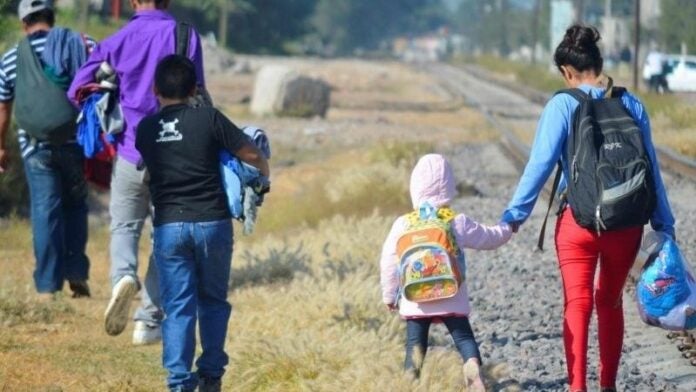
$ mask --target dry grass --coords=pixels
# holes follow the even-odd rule
[[[260,211],[258,229],[253,237],[236,236],[230,297],[234,307],[226,347],[232,358],[224,380],[225,390],[238,391],[404,391],[461,390],[461,360],[447,341],[436,340],[436,348],[428,355],[423,378],[415,383],[402,373],[404,323],[381,305],[377,259],[382,242],[394,217],[410,208],[407,191],[409,170],[419,155],[434,150],[445,151],[460,142],[490,140],[493,134],[480,115],[466,108],[457,111],[419,112],[360,109],[335,109],[323,120],[250,118],[242,105],[232,104],[241,111],[234,119],[241,123],[258,122],[270,132],[273,145],[273,190]],[[110,295],[107,226],[92,226],[88,251],[92,261],[91,278],[92,298],[74,300],[63,296],[48,306],[33,300],[31,235],[27,221],[11,220],[0,226],[0,260],[4,274],[0,281],[0,391],[163,391],[165,374],[161,366],[161,346],[133,347],[130,343],[132,324],[119,337],[110,337],[103,332],[103,311]],[[356,83],[355,90],[367,90],[373,81],[391,96],[378,95],[374,100],[407,100],[414,94],[424,97],[419,86],[402,90],[385,88],[391,83],[405,83],[414,76],[420,87],[428,84],[424,77],[397,66],[340,62],[335,66],[343,72],[366,73],[365,82]],[[150,246],[144,233],[140,255],[146,261]],[[238,96],[248,82],[248,78],[240,80]],[[332,69],[317,68],[330,78]],[[336,84],[347,91],[351,83]],[[490,369],[490,377],[497,377],[495,369]]]
[[[321,222],[314,228],[306,228],[291,236],[270,235],[252,243],[239,241],[233,265],[231,300],[235,307],[230,324],[227,348],[232,358],[224,383],[233,391],[334,391],[345,389],[367,391],[402,390],[406,391],[459,390],[461,360],[451,348],[434,349],[425,362],[424,378],[418,382],[408,379],[401,370],[404,324],[381,305],[378,278],[378,255],[381,243],[393,218],[374,214],[364,218],[347,218],[339,215]],[[25,306],[13,308],[20,316],[0,329],[0,390],[25,391],[37,390],[90,391],[143,391],[162,390],[164,373],[160,366],[160,347],[134,347],[129,344],[131,326],[118,338],[109,337],[102,330],[102,313],[108,292],[106,256],[93,257],[92,285],[94,297],[88,300],[61,299],[50,305],[41,305],[31,299],[29,268],[15,268],[26,261],[6,256],[8,250],[16,250],[14,245],[2,250],[3,266],[10,266],[11,279],[3,283],[1,300],[21,301]],[[28,231],[26,222],[17,222],[0,232],[2,241]],[[106,244],[105,230],[100,228],[89,254],[98,254],[94,246]]]
[[[0,243],[4,244],[0,252],[0,262],[3,266],[3,277],[0,283],[0,363],[0,391],[149,391],[162,389],[164,373],[161,369],[158,346],[135,349],[129,344],[130,328],[125,332],[123,337],[113,338],[104,334],[102,314],[109,295],[107,246],[108,242],[108,229],[104,227],[91,227],[88,250],[92,263],[90,282],[93,298],[74,300],[63,294],[54,302],[48,304],[37,302],[34,296],[32,274],[34,265],[31,244],[30,227],[26,221],[10,220],[0,230]],[[142,246],[141,259],[146,256],[147,246]]]

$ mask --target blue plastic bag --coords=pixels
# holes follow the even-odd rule
[[[642,320],[648,324],[666,329],[679,331],[696,328],[696,282],[693,271],[688,262],[681,253],[676,243],[668,236],[663,233],[649,233],[644,240],[642,248],[643,253],[647,258],[636,287],[636,296],[639,312]]]

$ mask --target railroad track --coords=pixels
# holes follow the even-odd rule
[[[513,89],[494,81],[478,72],[472,72],[444,64],[429,64],[425,69],[439,79],[443,87],[457,99],[463,99],[466,104],[480,111],[492,126],[501,133],[500,145],[521,172],[529,156],[530,147],[511,130],[510,119],[537,119],[546,100],[539,93],[526,89]],[[643,324],[634,309],[626,309],[626,337],[624,346],[629,348],[631,364],[642,372],[653,374],[671,383],[680,391],[696,391],[696,342],[692,333],[671,333]],[[696,180],[696,162],[665,148],[659,148],[658,152],[661,166],[679,178],[692,185]],[[632,272],[632,280],[636,278],[640,271],[639,265]],[[626,298],[632,293],[632,285],[628,284]],[[546,193],[547,198],[550,191],[547,182]]]
[[[655,148],[662,168],[678,176],[696,181],[696,160],[682,155],[667,147],[655,145]],[[465,66],[466,71],[471,74],[482,80],[499,85],[526,98],[531,102],[543,106],[549,98],[549,94],[523,85],[497,78],[476,66]]]

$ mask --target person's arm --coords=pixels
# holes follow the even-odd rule
[[[578,104],[573,98],[566,94],[559,94],[552,98],[545,107],[538,123],[534,141],[529,158],[514,195],[503,215],[501,221],[516,225],[523,223],[528,218],[532,211],[540,192],[549,176],[557,164],[561,155],[563,143],[568,133],[569,118],[572,112],[571,103]]]
[[[468,248],[482,250],[491,250],[499,247],[508,242],[512,234],[512,229],[510,225],[506,223],[501,223],[494,226],[488,226],[481,224],[474,220],[469,218],[460,213],[453,222],[453,228],[457,241],[457,245],[461,248]]]
[[[394,310],[396,306],[397,294],[399,285],[398,268],[399,261],[397,254],[397,243],[399,235],[403,232],[404,227],[403,218],[399,218],[393,224],[386,238],[382,248],[380,262],[380,283],[382,294],[382,302],[390,308],[390,310]]]
[[[8,155],[6,140],[8,131],[10,126],[12,109],[12,101],[8,101],[6,102],[0,102],[0,173],[3,173],[7,169],[9,161],[9,153]]]
[[[270,176],[270,172],[267,160],[266,159],[263,154],[255,145],[248,141],[245,141],[243,145],[238,149],[234,153],[240,160],[258,169],[263,176],[268,177]]]
[[[648,114],[644,107],[638,100],[631,96],[624,98],[624,102],[637,120],[650,161],[656,192],[656,207],[651,217],[650,222],[653,230],[665,232],[675,239],[675,222],[667,196],[661,174],[658,160],[651,136],[651,128]]]
[[[247,136],[235,125],[220,112],[214,109],[214,137],[219,141],[223,148],[227,150],[244,162],[258,169],[263,176],[270,177],[270,170],[266,159],[261,151],[253,144],[249,141]]]
[[[90,83],[95,82],[95,76],[96,72],[103,61],[108,61],[108,56],[102,45],[97,45],[92,51],[87,60],[80,68],[77,72],[68,90],[67,95],[68,99],[76,106],[80,106],[77,100],[77,91],[82,87]]]

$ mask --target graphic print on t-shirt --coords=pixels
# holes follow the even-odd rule
[[[158,143],[167,142],[180,141],[183,139],[183,135],[176,129],[176,125],[179,121],[178,118],[166,123],[162,118],[159,122],[163,129],[159,133],[159,137],[154,141]]]

